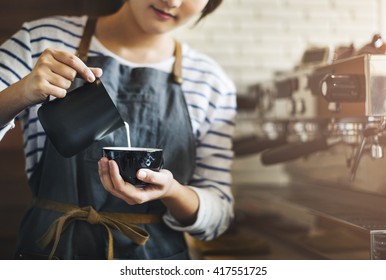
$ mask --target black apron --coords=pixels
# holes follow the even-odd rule
[[[125,122],[130,125],[131,146],[141,147],[164,148],[164,168],[170,170],[176,180],[183,184],[188,184],[193,175],[195,163],[195,142],[187,106],[180,84],[181,80],[181,49],[177,42],[174,69],[172,74],[150,68],[132,68],[120,63],[112,57],[100,56],[87,58],[87,65],[103,68],[103,74],[101,79]],[[40,161],[29,181],[32,192],[39,202],[44,201],[52,202],[56,205],[62,203],[66,206],[73,205],[79,209],[92,209],[99,213],[131,213],[136,224],[136,215],[162,216],[166,211],[165,206],[158,200],[138,205],[131,206],[105,191],[99,179],[97,163],[102,155],[102,146],[127,146],[126,129],[122,127],[92,145],[74,157],[64,158],[56,150],[48,138]],[[88,214],[86,218],[78,219],[68,216],[56,248],[53,258],[64,259],[105,259],[108,254],[109,236],[113,239],[114,258],[121,259],[185,259],[189,258],[183,233],[170,228],[162,221],[140,223],[136,225],[146,231],[150,237],[145,244],[141,245],[135,242],[121,231],[98,220],[93,222]],[[43,248],[38,242],[58,218],[65,216],[64,209],[35,203],[29,210],[23,219],[17,245],[16,258],[24,259],[33,258],[47,258],[51,251],[53,241]],[[86,52],[96,24],[88,20],[78,52]]]

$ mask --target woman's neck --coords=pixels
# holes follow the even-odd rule
[[[175,43],[173,37],[166,33],[162,34],[148,34],[142,31],[140,27],[136,23],[127,4],[125,4],[117,13],[99,18],[98,21],[95,34],[99,41],[112,52],[125,59],[137,63],[156,63],[167,59],[173,56]]]

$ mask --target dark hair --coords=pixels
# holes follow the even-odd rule
[[[207,4],[203,10],[201,15],[197,21],[196,23],[197,23],[203,19],[205,17],[211,13],[215,11],[222,2],[222,0],[209,0]]]

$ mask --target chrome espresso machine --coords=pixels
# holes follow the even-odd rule
[[[254,165],[262,174],[274,166],[281,166],[270,176],[288,179],[276,182],[262,182],[236,183],[237,210],[253,221],[257,230],[290,244],[293,248],[308,252],[314,259],[386,259],[386,160],[383,152],[386,143],[386,47],[380,35],[375,35],[370,43],[357,50],[352,45],[333,48],[317,47],[306,50],[300,63],[292,72],[278,74],[270,81],[260,83],[250,87],[247,94],[240,96],[237,127],[243,128],[234,141],[236,160],[242,162],[258,154],[259,163]]]

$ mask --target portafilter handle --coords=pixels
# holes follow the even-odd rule
[[[268,165],[286,162],[288,161],[297,159],[311,154],[315,152],[324,150],[328,149],[331,145],[330,145],[325,137],[305,142],[292,143],[282,146],[275,148],[269,149],[262,152],[261,157],[261,161],[264,165]]]
[[[257,94],[253,93],[248,93],[250,94],[241,94],[237,95],[237,107],[239,111],[254,111],[257,107],[259,103],[259,97]]]
[[[264,139],[260,138],[256,135],[249,135],[251,136],[246,136],[238,138],[233,140],[233,146],[234,152],[236,157],[251,156],[249,155],[257,154],[267,149],[268,149],[284,145],[287,143],[285,137],[280,137],[276,139]]]

